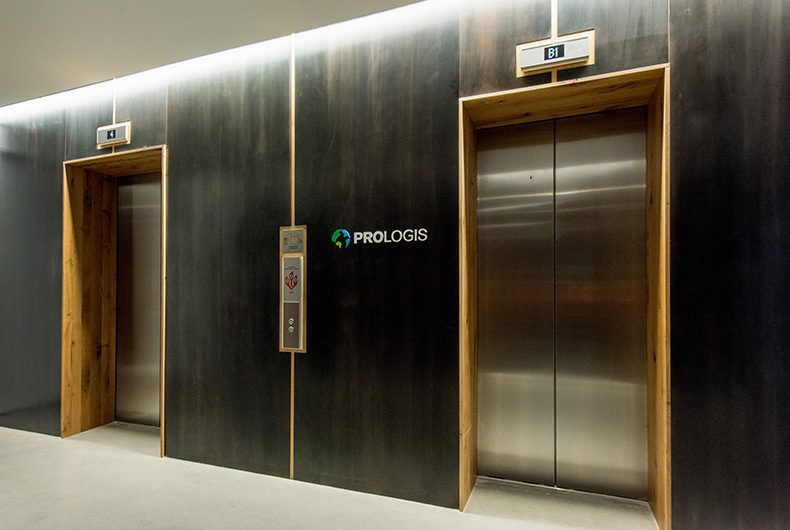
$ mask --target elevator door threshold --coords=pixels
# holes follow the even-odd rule
[[[86,449],[100,451],[109,449],[136,453],[147,456],[160,457],[160,427],[120,422],[112,422],[112,423],[89,430],[63,440],[67,443],[76,443],[83,444]]]
[[[545,529],[564,529],[657,530],[657,525],[650,508],[647,502],[523,483],[485,477],[479,477],[464,512],[517,521],[524,523],[526,528]]]

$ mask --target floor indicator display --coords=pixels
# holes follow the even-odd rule
[[[305,302],[306,226],[280,227],[280,351],[289,352],[306,352]]]

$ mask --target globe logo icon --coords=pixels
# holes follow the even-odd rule
[[[339,249],[341,249],[349,246],[350,242],[350,235],[348,231],[344,229],[338,229],[333,232],[331,240]]]

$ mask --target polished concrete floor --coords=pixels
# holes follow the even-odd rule
[[[348,491],[172,459],[158,459],[158,430],[114,423],[64,440],[53,437],[0,428],[0,528],[66,529],[151,528],[404,529],[578,529],[599,528],[656,529],[655,523],[645,503],[516,484],[480,479],[465,513],[406,501]]]

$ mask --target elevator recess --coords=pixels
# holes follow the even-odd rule
[[[647,324],[646,217],[646,113],[644,107],[478,131],[478,474],[486,476],[641,499],[648,498],[646,331]]]
[[[61,436],[67,437],[116,421],[159,426],[160,454],[164,455],[164,408],[165,332],[167,201],[167,146],[153,146],[63,162],[63,278],[61,412]]]

